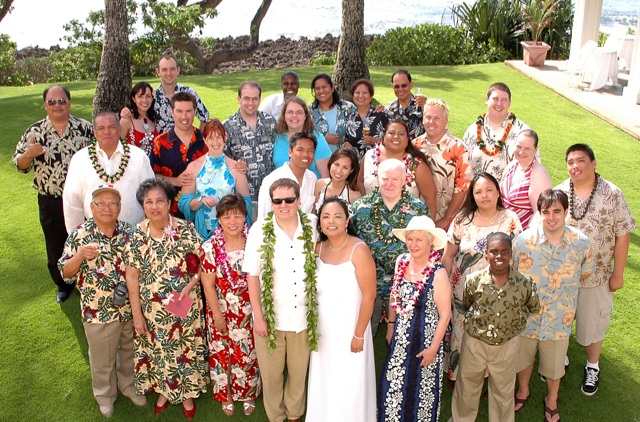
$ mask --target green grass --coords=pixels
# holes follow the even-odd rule
[[[39,226],[35,191],[31,187],[31,177],[18,173],[10,159],[18,139],[29,125],[44,116],[41,95],[44,85],[28,87],[0,87],[0,114],[2,121],[2,136],[0,140],[0,214],[4,222],[0,226],[0,337],[0,421],[102,420],[92,394],[86,342],[80,318],[77,293],[61,307],[54,302],[55,288],[47,272],[43,237]],[[556,184],[565,179],[564,150],[574,142],[588,142],[595,150],[600,174],[621,188],[636,218],[640,218],[640,192],[637,188],[635,172],[640,151],[640,142],[502,64],[455,67],[410,67],[416,86],[423,87],[427,96],[444,98],[451,109],[450,129],[458,138],[484,109],[484,97],[490,82],[507,82],[513,93],[512,111],[540,134],[542,160]],[[579,392],[585,358],[584,351],[572,340],[569,352],[571,364],[560,390],[560,410],[563,421],[604,420],[631,421],[640,419],[640,404],[637,399],[640,383],[640,360],[637,353],[640,341],[637,319],[640,314],[640,237],[637,230],[632,233],[624,289],[616,294],[614,315],[601,358],[602,384],[596,396],[586,397]],[[181,78],[181,82],[196,88],[213,116],[224,119],[237,110],[236,91],[241,80],[256,79],[263,85],[263,96],[279,91],[280,70]],[[180,406],[171,406],[160,418],[153,415],[154,396],[145,408],[134,407],[127,398],[119,397],[113,420],[183,420]],[[72,93],[72,114],[90,119],[95,81],[67,83]],[[545,387],[533,374],[531,399],[517,417],[518,421],[540,420]],[[197,401],[197,420],[247,420],[237,407],[235,417],[227,419],[208,393]],[[393,99],[390,83],[391,68],[371,68],[371,77],[376,87],[376,99],[384,104]],[[301,97],[311,100],[309,84],[314,74],[333,71],[330,67],[298,68],[302,82]],[[376,355],[379,368],[386,352],[382,328],[376,340]],[[451,392],[444,390],[441,421],[450,417]],[[259,402],[253,421],[267,420]],[[487,402],[482,400],[479,420],[487,420]]]

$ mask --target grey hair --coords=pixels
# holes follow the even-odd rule
[[[397,159],[390,158],[383,161],[379,164],[378,169],[378,178],[381,179],[387,172],[392,170],[401,169],[406,176],[406,168],[405,164],[401,161]]]

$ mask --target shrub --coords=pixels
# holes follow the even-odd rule
[[[367,50],[367,60],[370,65],[381,66],[451,65],[468,64],[487,62],[502,61],[510,56],[507,51],[491,42],[478,44],[468,37],[465,29],[461,27],[454,27],[436,24],[423,24],[412,27],[390,29],[385,34],[375,36],[373,41]]]
[[[325,55],[324,51],[318,51],[314,57],[310,61],[310,66],[335,66],[337,59],[337,52],[334,52],[329,55]]]
[[[20,75],[16,70],[16,50],[17,44],[11,41],[9,35],[5,34],[0,34],[0,85],[11,85],[15,86],[24,85],[26,82],[26,78],[24,75]]]

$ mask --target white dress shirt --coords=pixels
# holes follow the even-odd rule
[[[100,186],[108,183],[100,178],[93,167],[88,151],[87,146],[76,153],[71,159],[63,193],[63,204],[65,224],[68,233],[84,222],[84,219],[92,217],[90,206],[93,191]],[[134,145],[129,145],[130,151],[130,157],[123,176],[113,185],[120,192],[122,204],[119,219],[135,226],[143,220],[145,216],[142,207],[136,199],[136,192],[141,182],[149,178],[155,177],[146,153]],[[117,173],[124,151],[121,141],[110,159],[96,142],[96,153],[99,165],[104,169],[107,174],[112,175]]]
[[[257,219],[265,218],[272,209],[271,199],[269,193],[270,186],[278,179],[287,178],[298,182],[298,180],[290,168],[289,163],[285,163],[283,166],[276,169],[264,178],[260,188],[258,199],[258,212]],[[307,169],[304,174],[302,184],[300,187],[300,209],[307,214],[311,214],[314,208],[315,196],[315,186],[317,178],[313,172]]]
[[[271,115],[277,120],[279,119],[281,112],[285,102],[284,93],[280,92],[281,93],[272,94],[268,96],[263,100],[261,102],[258,109],[261,111]]]
[[[275,215],[273,221],[276,244],[274,250],[273,266],[274,270],[274,283],[272,292],[275,315],[275,329],[281,331],[292,331],[298,333],[307,328],[305,282],[304,257],[304,242],[298,238],[302,236],[303,232],[302,225],[298,216],[298,225],[292,239],[279,227]],[[258,250],[264,243],[263,227],[265,219],[259,219],[251,228],[246,242],[244,260],[242,270],[250,275],[259,277],[261,289],[263,263],[261,259],[261,254]],[[317,237],[316,225],[317,219],[315,215],[308,215],[313,232],[314,243]]]

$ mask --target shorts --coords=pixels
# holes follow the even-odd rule
[[[611,315],[613,308],[613,293],[609,291],[608,283],[600,286],[591,288],[579,288],[576,315],[576,342],[584,347],[604,340],[606,332],[610,325]]]
[[[518,356],[517,371],[519,372],[534,364],[537,350],[539,353],[538,372],[545,377],[549,379],[556,380],[561,379],[565,374],[565,357],[567,353],[569,342],[569,338],[558,340],[551,340],[541,341],[523,336],[521,336]]]

